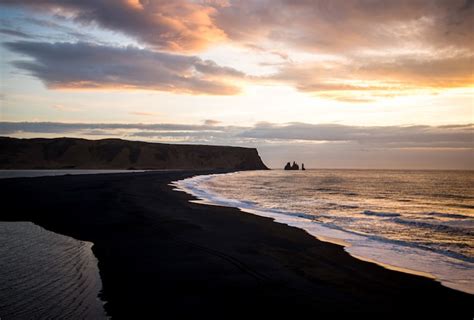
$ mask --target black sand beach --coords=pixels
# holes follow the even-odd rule
[[[191,203],[192,197],[182,192],[173,191],[170,182],[199,174],[212,173],[203,171],[165,171],[155,172],[24,178],[0,180],[0,190],[2,197],[1,221],[31,221],[49,230],[79,239],[93,242],[103,283],[103,299],[107,301],[105,310],[114,318],[135,318],[144,317],[215,314],[224,317],[229,315],[263,313],[268,316],[281,315],[286,312],[316,315],[325,312],[386,312],[392,314],[407,314],[439,315],[449,311],[451,319],[460,318],[473,319],[473,296],[449,289],[430,279],[388,270],[374,264],[357,260],[345,252],[341,246],[319,241],[302,230],[275,223],[269,219],[248,214],[235,209]]]

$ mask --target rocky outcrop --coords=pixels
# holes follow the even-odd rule
[[[284,170],[299,170],[299,165],[294,161],[292,165],[290,163],[289,161],[286,165],[285,164]]]
[[[66,138],[44,139],[40,138],[30,139],[21,139],[0,137],[0,169],[224,169],[247,170],[267,169],[255,148],[199,145],[187,145],[152,143],[114,139],[92,140],[73,138]]]

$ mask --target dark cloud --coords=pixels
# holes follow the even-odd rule
[[[151,131],[189,131],[212,130],[228,128],[233,128],[231,127],[217,127],[213,125],[199,125],[177,124],[147,124],[133,123],[129,124],[123,123],[73,123],[51,122],[0,122],[0,133],[8,135],[17,132],[42,133],[62,133],[66,134],[76,132],[83,130],[118,130],[116,129]]]
[[[6,28],[0,28],[0,33],[6,35],[23,38],[29,39],[32,38],[32,37],[24,32],[17,30],[10,29]]]
[[[254,127],[239,134],[240,137],[263,139],[292,140],[300,140],[318,142],[354,142],[364,145],[368,145],[380,148],[418,148],[422,147],[431,148],[474,148],[474,143],[473,139],[474,129],[474,125],[440,126],[351,126],[331,124],[318,124],[318,125],[299,123],[293,123],[282,125],[271,124],[265,123]]]
[[[240,89],[228,83],[229,78],[244,77],[243,73],[231,68],[219,66],[213,62],[196,57],[150,51],[133,47],[113,47],[83,43],[54,43],[21,41],[3,44],[9,49],[32,58],[33,60],[14,61],[14,66],[27,71],[44,82],[49,88],[66,88],[77,89],[86,88],[139,89],[158,90],[199,94],[210,94],[223,95],[236,94]]]
[[[48,31],[39,32],[35,32],[31,37],[38,41],[60,42],[65,42],[73,40],[83,41],[88,42],[93,42],[99,44],[107,44],[103,40],[99,39],[91,34],[92,33],[81,32],[79,28],[72,26],[68,26],[64,24],[67,22],[59,20],[64,23],[59,23],[49,20],[43,18],[39,18],[32,16],[24,17],[20,19],[20,24],[30,24],[33,26],[33,30],[41,29],[45,29]]]
[[[112,132],[116,131],[127,132],[128,136],[137,137],[188,136],[192,142],[192,137],[205,137],[209,139],[215,138],[221,142],[235,143],[237,141],[283,142],[320,143],[355,143],[364,147],[389,149],[408,148],[453,148],[470,149],[474,148],[473,136],[474,132],[474,124],[462,125],[428,126],[423,125],[413,126],[355,126],[332,124],[316,124],[296,123],[278,124],[263,122],[250,127],[236,126],[225,126],[213,121],[207,121],[201,125],[171,124],[129,124],[71,123],[41,122],[0,122],[0,134],[9,135],[21,132],[38,134],[43,133],[72,134],[80,134],[84,132],[99,131]]]

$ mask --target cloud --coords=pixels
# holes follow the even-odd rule
[[[394,148],[474,148],[474,142],[472,138],[474,133],[474,125],[438,126],[352,126],[332,124],[316,124],[294,123],[281,125],[265,123],[256,126],[239,134],[240,137],[262,139],[285,140],[299,140],[315,142],[355,142],[361,145],[387,149]]]
[[[17,37],[29,39],[32,38],[31,36],[22,31],[10,29],[8,28],[0,28],[0,33],[5,35]]]
[[[21,25],[31,25],[30,30],[36,30],[31,33],[30,38],[39,41],[58,42],[60,41],[65,42],[73,40],[92,42],[99,44],[107,44],[107,39],[102,40],[98,38],[90,32],[88,32],[79,27],[74,25],[70,26],[66,25],[68,22],[61,19],[54,19],[59,21],[58,22],[45,18],[39,18],[32,15],[19,18],[17,23]]]
[[[369,59],[355,58],[344,61],[324,61],[317,63],[284,64],[275,74],[266,77],[266,81],[289,84],[301,91],[315,94],[321,97],[353,102],[362,102],[374,100],[378,97],[383,97],[407,94],[416,90],[430,90],[435,91],[450,88],[471,87],[474,80],[472,69],[473,54],[469,53],[448,57],[438,57],[421,59],[409,56],[401,56],[394,59],[390,57],[380,57]]]
[[[84,24],[93,24],[129,35],[155,48],[176,51],[201,50],[213,44],[231,41],[259,46],[262,41],[270,41],[308,50],[322,52],[338,52],[366,48],[379,49],[421,44],[438,47],[459,47],[472,49],[474,41],[472,30],[472,22],[474,18],[474,6],[471,0],[412,0],[389,1],[377,0],[373,1],[361,0],[249,0],[245,1],[167,0],[84,0],[80,1],[66,0],[1,0],[0,3],[17,6],[21,5],[48,12]]]
[[[207,119],[203,121],[204,125],[212,126],[217,125],[221,123],[221,121],[211,119]]]
[[[356,75],[362,77],[372,79],[378,79],[378,81],[395,82],[403,83],[405,85],[411,85],[419,87],[459,87],[471,85],[473,80],[472,64],[474,56],[470,54],[452,57],[427,59],[420,60],[412,57],[401,57],[395,61],[385,60],[381,60],[361,65]]]
[[[216,3],[208,4],[204,2],[177,0],[168,1],[160,0],[112,0],[83,0],[79,1],[67,0],[1,0],[0,3],[5,5],[28,6],[33,9],[46,11],[57,16],[61,16],[82,24],[95,25],[114,31],[118,31],[131,36],[157,49],[164,49],[174,51],[193,51],[202,49],[213,43],[225,40],[226,36],[225,32],[213,24],[213,17],[216,13]]]
[[[259,64],[262,68],[270,66],[279,70],[273,76],[253,80],[293,86],[300,91],[344,102],[362,103],[422,90],[437,90],[472,86],[473,78],[472,69],[474,38],[472,23],[474,19],[474,0],[402,0],[398,1],[368,0],[259,0],[237,1],[183,0],[0,0],[0,4],[30,8],[81,25],[91,25],[130,36],[146,47],[146,51],[156,51],[155,59],[164,60],[166,55],[161,52],[187,53],[203,50],[213,45],[225,44],[238,45],[249,50],[250,54],[266,54],[267,59]],[[236,87],[215,79],[222,77],[242,77],[242,73],[234,69],[220,66],[211,61],[188,61],[188,69],[198,73],[198,77],[173,71],[174,81],[162,81],[164,77],[170,78],[168,69],[153,89],[196,93],[233,94],[239,91]],[[114,71],[104,63],[105,78],[99,77],[106,85],[136,88],[142,87],[153,88],[150,72],[136,65],[130,68],[144,76],[136,83],[122,75],[127,69],[117,65]],[[32,17],[30,23],[46,25],[61,32],[70,38],[84,40],[85,35],[68,26]],[[95,80],[84,80],[85,76],[71,69],[73,83],[69,83],[71,87],[100,87]],[[54,79],[46,79],[46,83],[52,87],[60,87],[68,84],[61,81],[57,85]],[[43,81],[46,77],[30,64],[16,64],[42,75]],[[73,55],[67,63],[72,63],[77,56]],[[303,60],[297,57],[303,53],[307,55]],[[168,65],[182,62],[168,60]],[[87,34],[93,42],[101,42]],[[114,83],[113,78],[118,78],[121,83]],[[278,63],[270,58],[278,57]],[[117,58],[117,51],[111,55]],[[80,43],[76,47],[86,46]],[[164,71],[157,67],[155,71]],[[323,54],[327,59],[320,59]]]
[[[151,112],[135,111],[134,112],[130,112],[131,115],[140,116],[146,116],[155,117],[159,115],[159,114]]]
[[[472,25],[474,18],[474,0],[442,0],[438,1],[424,0],[413,1],[319,0],[262,0],[258,1],[236,1],[230,6],[221,8],[216,16],[216,24],[227,33],[229,38],[256,49],[283,48],[290,52],[287,63],[276,65],[279,71],[266,79],[270,82],[289,84],[300,91],[344,102],[370,102],[378,99],[408,94],[422,90],[432,91],[471,86],[474,78],[472,71],[474,36]],[[303,61],[297,58],[302,51],[307,55]]]
[[[78,112],[82,110],[79,108],[67,106],[60,104],[55,104],[51,106],[53,107],[52,108],[59,111],[70,112]]]
[[[52,122],[0,122],[0,134],[12,134],[16,132],[43,133],[49,133],[68,134],[85,130],[123,130],[156,131],[183,131],[222,130],[226,129],[230,130],[235,127],[229,127],[210,125],[171,124],[161,124],[121,123],[74,123]]]
[[[474,149],[474,142],[472,138],[474,133],[474,124],[438,126],[415,125],[411,126],[356,126],[333,124],[319,124],[293,123],[279,124],[263,122],[250,127],[238,126],[224,126],[212,120],[200,125],[176,124],[160,124],[80,123],[38,122],[0,122],[0,134],[7,135],[13,135],[19,132],[37,134],[43,133],[72,134],[80,135],[89,132],[121,132],[127,137],[142,137],[140,138],[171,136],[187,137],[185,142],[201,142],[204,137],[209,141],[234,144],[239,141],[253,142],[258,141],[266,143],[330,143],[338,144],[353,143],[365,148],[391,149],[410,148],[427,148]]]
[[[150,51],[133,47],[112,47],[81,42],[75,43],[53,43],[20,41],[3,44],[11,50],[29,57],[34,60],[27,60],[15,61],[14,66],[27,71],[45,83],[49,88],[58,89],[105,89],[138,89],[155,90],[197,94],[230,95],[238,93],[240,89],[229,82],[229,79],[244,78],[244,74],[234,69],[220,66],[209,60],[203,60],[197,57]]]
[[[442,0],[438,1],[424,0],[413,1],[407,0],[398,1],[334,0],[258,0],[253,1],[234,1],[231,6],[221,8],[215,18],[218,26],[227,33],[228,37],[235,40],[255,42],[262,38],[317,52],[344,52],[367,48],[390,48],[416,44],[425,44],[431,46],[451,46],[469,48],[473,47],[472,21],[474,17],[474,7],[471,0]]]

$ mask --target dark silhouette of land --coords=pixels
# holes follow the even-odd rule
[[[284,170],[299,170],[299,166],[294,160],[292,165],[289,161],[286,165],[285,164]]]
[[[151,143],[116,139],[88,140],[75,138],[35,139],[20,139],[4,137],[0,137],[0,169],[229,169],[234,170],[267,169],[255,148],[219,146]]]
[[[52,231],[94,243],[93,250],[98,260],[107,312],[115,319],[125,319],[213,315],[225,318],[229,314],[265,314],[268,318],[285,314],[316,316],[326,312],[384,312],[391,315],[418,315],[426,318],[449,312],[451,319],[473,319],[473,296],[444,287],[430,279],[388,270],[374,264],[355,259],[337,245],[319,241],[304,231],[232,208],[192,203],[193,197],[185,193],[174,191],[169,182],[199,174],[219,173],[223,171],[168,171],[162,172],[86,175],[6,179],[0,181],[2,200],[1,221],[31,221]]]

